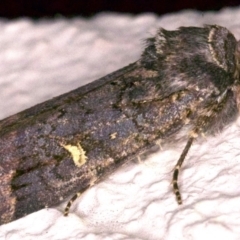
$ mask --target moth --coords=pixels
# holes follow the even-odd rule
[[[156,36],[146,40],[146,46],[139,60],[115,72],[75,90],[40,104],[0,121],[0,224],[4,224],[46,207],[56,206],[69,197],[73,196],[66,207],[64,215],[67,215],[72,202],[85,191],[102,180],[125,163],[147,151],[160,141],[164,144],[170,142],[185,141],[186,145],[180,157],[176,161],[173,173],[173,190],[179,204],[183,203],[177,181],[180,168],[194,140],[204,135],[210,135],[218,133],[226,126],[235,120],[238,115],[239,99],[240,43],[226,28],[215,25],[207,25],[201,28],[197,27],[182,27],[174,31],[159,29]]]

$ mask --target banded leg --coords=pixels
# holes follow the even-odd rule
[[[180,157],[174,169],[173,176],[173,190],[176,197],[176,199],[179,205],[182,204],[182,200],[180,192],[178,185],[178,179],[179,171],[184,160],[193,142],[194,138],[195,137],[190,137]]]
[[[85,190],[89,188],[89,186],[87,187],[81,191],[76,193],[69,201],[66,206],[64,210],[64,216],[68,216],[69,212],[70,209],[73,203],[77,198],[81,196],[81,195]]]

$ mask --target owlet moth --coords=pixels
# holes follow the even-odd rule
[[[229,124],[235,120],[238,114],[239,97],[240,42],[224,27],[213,25],[207,25],[202,28],[196,27],[182,27],[174,31],[159,29],[156,36],[146,40],[146,46],[139,60],[109,75],[70,92],[37,105],[17,114],[0,121],[0,224],[4,224],[46,207],[51,207],[59,204],[67,198],[73,196],[65,209],[66,216],[74,199],[86,190],[103,179],[124,164],[149,149],[160,140],[164,143],[184,140],[186,144],[181,155],[176,161],[173,173],[173,190],[180,205],[182,200],[178,184],[178,177],[180,168],[189,150],[195,139],[204,135],[216,134]]]

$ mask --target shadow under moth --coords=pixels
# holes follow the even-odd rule
[[[160,142],[164,144],[170,142],[185,141],[186,145],[181,155],[176,161],[173,173],[173,190],[179,204],[183,203],[177,181],[180,168],[194,140],[203,135],[215,134],[222,130],[226,125],[234,121],[238,115],[239,99],[240,42],[224,27],[213,25],[207,25],[202,28],[196,27],[182,27],[175,31],[159,30],[155,36],[146,40],[146,46],[139,60],[132,64],[89,84],[40,104],[0,121],[0,224],[4,224],[46,207],[56,206],[69,197],[73,196],[66,207],[64,215],[67,215],[72,202],[86,190],[103,179],[125,163],[145,152]]]

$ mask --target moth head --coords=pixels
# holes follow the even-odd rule
[[[226,71],[227,73],[235,75],[235,74],[238,70],[239,55],[240,51],[240,47],[239,42],[237,42],[233,34],[227,29],[223,27],[215,25],[211,25],[209,33],[208,38],[209,49],[212,57],[212,59],[215,63],[217,65]]]

